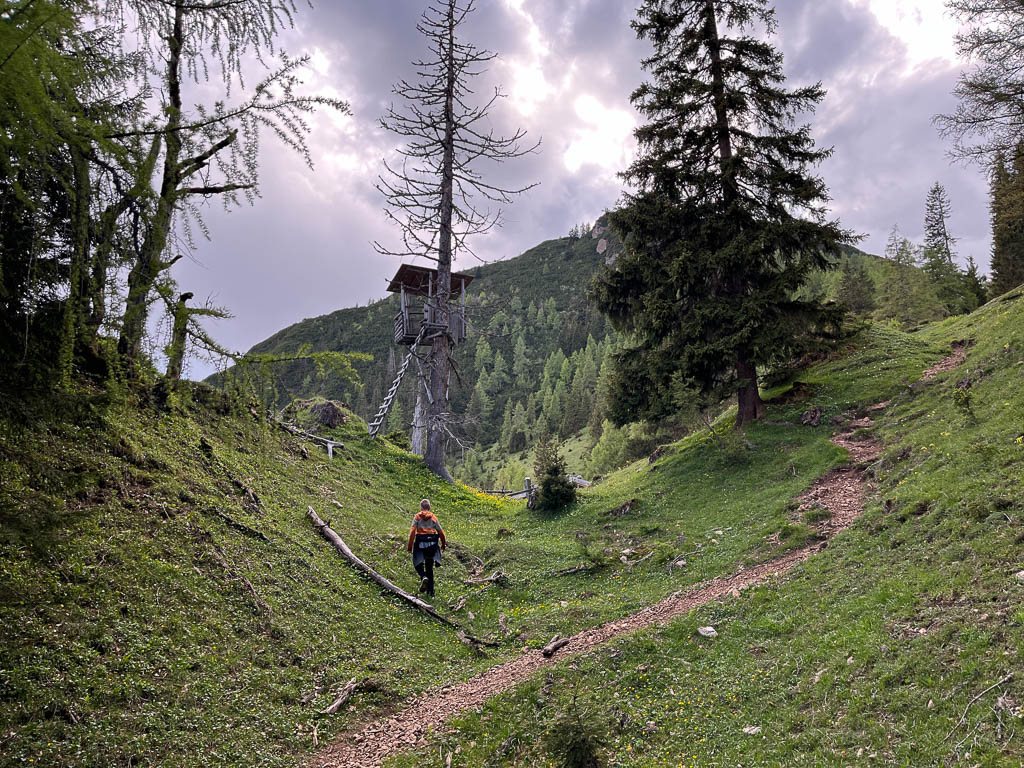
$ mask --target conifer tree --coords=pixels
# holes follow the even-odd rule
[[[994,298],[1024,283],[1024,142],[1017,145],[1013,160],[1009,165],[1002,154],[997,155],[993,168],[991,187],[991,215],[993,239],[989,295]]]
[[[632,94],[632,102],[648,122],[636,130],[639,154],[623,177],[637,189],[610,218],[626,252],[595,281],[594,293],[599,307],[619,330],[630,333],[630,343],[617,355],[613,417],[620,423],[673,412],[672,382],[681,378],[698,391],[739,394],[738,427],[764,415],[757,384],[757,366],[790,357],[810,331],[838,322],[838,314],[815,300],[794,298],[794,293],[812,270],[826,268],[850,236],[826,216],[827,189],[811,170],[830,153],[815,146],[808,126],[797,125],[798,117],[812,110],[825,94],[820,84],[788,91],[784,86],[781,54],[765,38],[775,30],[775,16],[764,0],[644,0],[633,25],[639,37],[652,43],[654,52],[642,62],[650,77]]]
[[[956,40],[958,53],[973,65],[962,73],[954,92],[961,99],[958,108],[952,114],[940,115],[936,119],[943,134],[955,140],[955,156],[976,160],[988,167],[997,152],[1011,153],[1020,140],[1024,115],[1024,5],[1018,0],[947,0],[947,5],[961,25]]]
[[[252,203],[259,190],[259,134],[264,128],[312,163],[306,139],[309,116],[324,105],[347,115],[348,104],[338,99],[296,95],[305,59],[290,59],[281,52],[276,38],[293,20],[295,8],[292,0],[235,0],[228,2],[188,2],[184,0],[125,0],[109,3],[107,14],[122,24],[135,24],[141,50],[136,77],[143,92],[148,93],[154,73],[159,71],[164,98],[152,115],[143,114],[132,128],[113,137],[128,140],[151,139],[160,156],[159,169],[153,168],[153,200],[141,226],[140,241],[126,278],[128,286],[117,349],[126,360],[137,361],[141,355],[151,301],[162,276],[183,254],[171,254],[179,228],[187,245],[191,239],[190,221],[203,232],[200,203],[215,197],[236,204],[241,193]],[[208,105],[187,106],[189,82],[205,93],[212,91],[211,62],[219,64],[225,94],[240,90],[244,58],[249,57],[262,61],[280,55],[282,63],[265,76],[239,104],[230,104],[223,95]]]
[[[478,340],[475,350],[474,361],[474,370],[478,373],[484,369],[491,361],[492,351],[486,336],[481,336]]]
[[[517,402],[513,410],[509,439],[508,450],[513,453],[523,450],[527,444],[529,432],[529,424],[526,410],[521,402]]]
[[[501,352],[499,350],[495,355],[488,385],[488,391],[495,396],[500,396],[508,383],[507,365]]]
[[[972,311],[986,302],[988,295],[988,282],[981,273],[973,257],[971,255],[968,259],[968,268],[964,275],[964,280],[965,290],[969,298],[970,302],[969,310]]]
[[[903,325],[910,326],[922,322],[937,319],[943,314],[940,302],[924,273],[919,268],[918,248],[904,236],[895,225],[889,235],[885,255],[890,267],[882,288],[882,301],[876,315],[879,319],[894,320]]]
[[[947,193],[941,183],[937,182],[930,189],[926,198],[924,224],[924,243],[922,251],[922,266],[945,309],[948,314],[961,314],[970,310],[969,301],[966,296],[964,278],[955,262],[954,246],[957,240],[949,233],[948,220],[951,214],[951,204]]]
[[[869,312],[875,308],[875,291],[874,284],[868,271],[863,262],[855,256],[849,256],[843,261],[837,299],[844,307],[854,314]]]
[[[513,352],[512,376],[517,389],[524,391],[530,388],[531,383],[530,362],[527,352],[527,347],[523,334],[518,334]]]

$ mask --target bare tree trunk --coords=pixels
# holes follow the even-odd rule
[[[450,366],[451,338],[449,333],[452,251],[452,231],[455,123],[454,118],[454,100],[457,76],[455,63],[455,13],[454,0],[449,0],[447,10],[447,34],[445,54],[447,58],[444,116],[444,124],[438,262],[438,282],[435,298],[437,313],[435,318],[443,327],[434,338],[429,357],[430,390],[433,396],[428,412],[426,448],[424,458],[427,467],[435,474],[450,481],[452,479],[445,466],[446,436],[445,428],[448,415],[448,382]]]
[[[181,294],[175,308],[171,343],[168,354],[168,361],[166,373],[166,377],[173,381],[178,381],[182,372],[187,338],[188,322],[190,314],[187,303],[194,295],[190,292]]]
[[[745,383],[741,385],[738,391],[738,412],[736,426],[739,427],[746,423],[758,420],[764,416],[765,410],[764,404],[760,397],[755,367],[742,352],[736,364],[737,377]]]
[[[411,439],[412,451],[417,455],[424,456],[424,443],[425,421],[427,417],[426,408],[426,400],[424,388],[424,383],[421,377],[417,376],[416,383],[416,394]]]

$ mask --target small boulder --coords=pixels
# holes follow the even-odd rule
[[[699,627],[697,631],[700,636],[711,639],[716,638],[718,635],[717,631],[711,626],[705,626],[703,627]]]
[[[1024,570],[1020,571],[1015,574],[1016,581],[1021,584],[1024,584]]]
[[[742,729],[744,734],[752,736],[758,735],[762,733],[762,728],[758,726],[749,726]]]
[[[327,401],[311,406],[309,410],[311,415],[315,418],[318,423],[328,428],[334,428],[347,423],[348,417],[339,406],[342,405],[333,401]]]

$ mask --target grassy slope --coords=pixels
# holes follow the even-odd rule
[[[191,401],[168,411],[120,405],[95,397],[72,400],[73,414],[51,401],[48,412],[4,413],[0,459],[0,724],[5,762],[71,765],[201,765],[283,765],[312,746],[313,715],[350,676],[374,678],[380,689],[354,698],[355,711],[318,721],[321,741],[358,718],[432,685],[459,679],[547,639],[633,610],[690,584],[774,553],[766,538],[785,524],[789,500],[842,458],[828,442],[829,429],[761,425],[748,431],[754,452],[695,434],[652,466],[643,461],[615,474],[564,515],[548,518],[431,480],[411,457],[380,442],[370,443],[357,422],[341,429],[345,457],[331,462],[316,450],[306,461],[294,441],[247,415],[220,415]],[[303,514],[307,503],[316,507],[365,559],[409,589],[415,584],[402,544],[410,510],[423,494],[433,498],[454,544],[441,578],[441,602],[467,596],[474,634],[496,633],[500,613],[520,635],[486,659],[478,659],[446,630],[381,597],[377,588],[353,574],[313,532]],[[814,369],[803,376],[830,416],[898,393],[943,351],[943,335],[968,332],[942,327],[929,339],[880,330],[865,335],[853,356]],[[799,620],[774,619],[778,594],[769,591],[717,610],[755,614],[763,631],[786,645]],[[512,577],[509,588],[463,587],[470,553]],[[686,624],[669,655],[698,653]],[[269,544],[227,525],[217,511],[266,534]],[[557,571],[590,560],[600,565],[594,573],[558,577]],[[266,507],[258,512],[230,479],[252,486]],[[775,406],[772,417],[791,421],[805,403]],[[614,519],[605,513],[635,497],[631,513]],[[630,560],[655,553],[632,571],[618,560],[623,549]],[[989,429],[980,407],[988,379],[978,385],[979,430]],[[482,746],[499,736],[472,722]],[[864,586],[863,567],[852,560],[850,579]],[[318,685],[325,690],[308,706],[300,698]],[[516,718],[526,736],[540,721]],[[774,670],[791,662],[777,645]],[[666,564],[681,556],[689,565],[669,572]],[[514,695],[495,706],[524,706]],[[820,603],[821,580],[807,590]],[[815,602],[812,620],[827,615]]]
[[[892,360],[907,361],[899,372],[906,382],[917,378],[907,352],[946,349],[954,339],[976,340],[965,365],[932,381],[902,388],[875,426],[887,449],[875,469],[878,492],[861,521],[782,584],[754,589],[721,605],[709,606],[662,629],[618,642],[613,649],[562,665],[545,681],[536,680],[489,703],[482,712],[461,719],[457,732],[443,739],[442,750],[461,744],[461,765],[549,765],[557,756],[542,745],[551,725],[568,712],[608,734],[605,747],[617,766],[949,765],[1018,766],[1024,758],[1021,704],[1024,699],[1024,585],[1013,575],[1023,567],[1022,464],[1024,457],[1024,297],[989,304],[971,316],[945,321],[914,337],[876,330],[875,343],[848,358],[816,367],[800,378],[818,386],[813,400],[836,412],[848,401],[863,405],[891,396]],[[954,384],[972,377],[973,417],[954,403]],[[1017,678],[968,707],[974,696],[1014,671]],[[696,628],[713,623],[721,635],[712,642],[698,637]],[[761,445],[772,428],[756,427],[747,436]],[[771,409],[771,417],[792,417],[798,406]],[[436,765],[422,759],[402,758],[393,765]],[[759,735],[744,735],[743,727],[760,726]],[[737,490],[722,485],[723,501]]]
[[[169,412],[96,403],[71,421],[68,415],[21,414],[29,429],[8,413],[3,434],[0,609],[0,692],[5,759],[68,765],[200,765],[210,757],[229,765],[280,765],[310,746],[313,715],[350,676],[371,677],[381,690],[356,697],[356,711],[320,723],[321,740],[356,717],[440,682],[465,678],[529,645],[630,611],[758,553],[765,533],[779,526],[787,499],[838,458],[814,449],[779,456],[766,440],[763,457],[785,484],[776,486],[751,464],[736,470],[734,480],[763,511],[713,547],[704,536],[717,504],[711,481],[700,505],[684,497],[685,487],[664,494],[649,472],[630,471],[591,494],[568,515],[548,519],[464,489],[442,486],[423,472],[414,458],[380,442],[370,443],[356,422],[335,435],[346,443],[344,458],[331,462],[317,450],[305,461],[295,441],[248,416],[219,416],[195,404]],[[376,588],[358,577],[316,536],[303,515],[307,503],[315,506],[364,558],[408,589],[416,584],[402,547],[409,513],[422,494],[432,497],[454,544],[441,578],[441,599],[467,598],[475,634],[495,632],[500,613],[520,635],[488,659],[478,659],[449,632],[380,596]],[[462,586],[469,569],[457,560],[471,552],[510,575],[513,585],[504,589]],[[665,477],[715,469],[729,455],[718,451],[710,464],[688,468],[684,449],[658,469]],[[556,576],[553,572],[586,560],[577,530],[604,566],[593,575]],[[624,548],[657,555],[630,572],[617,559]],[[631,515],[609,522],[603,513],[633,496],[642,500]],[[668,576],[664,563],[689,551],[693,566]],[[269,544],[230,527],[217,511],[268,536]],[[266,506],[258,512],[231,479],[253,488]],[[728,506],[729,521],[746,520],[743,502]],[[319,685],[326,689],[311,705],[301,705],[301,696]]]

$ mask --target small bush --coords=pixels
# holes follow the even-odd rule
[[[409,452],[412,452],[412,447],[410,438],[406,432],[402,430],[396,430],[384,436],[384,439],[396,447]]]
[[[538,487],[536,509],[551,511],[559,510],[575,502],[576,498],[576,486],[568,480],[565,460],[559,453],[559,447],[556,441],[543,440],[537,447],[534,468]]]
[[[574,696],[567,710],[559,715],[545,735],[544,744],[555,765],[561,768],[605,768],[606,762],[603,752],[608,736],[608,727],[595,712],[580,706]]]

